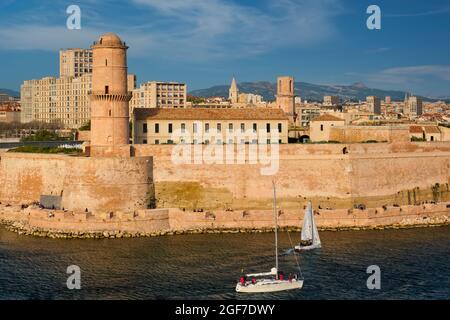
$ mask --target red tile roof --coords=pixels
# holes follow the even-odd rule
[[[289,120],[285,113],[281,109],[267,108],[246,108],[238,109],[228,108],[224,109],[220,108],[216,109],[206,108],[189,108],[185,109],[181,108],[136,108],[134,111],[135,118],[138,120],[154,119],[165,120]]]

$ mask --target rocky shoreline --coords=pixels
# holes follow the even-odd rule
[[[197,234],[226,234],[249,233],[266,233],[273,232],[275,228],[200,228],[181,230],[164,230],[150,233],[140,232],[130,232],[118,230],[112,231],[73,231],[50,229],[31,227],[25,222],[7,220],[0,218],[0,226],[3,226],[6,230],[14,232],[20,235],[24,235],[38,237],[46,237],[56,239],[117,239],[126,238],[149,237]],[[430,227],[438,227],[450,225],[450,219],[435,219],[423,223],[399,224],[376,226],[348,227],[318,227],[319,231],[351,231],[374,230],[399,229],[404,229]],[[293,226],[287,227],[279,227],[279,231],[299,232],[302,228]]]

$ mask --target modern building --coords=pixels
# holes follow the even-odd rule
[[[369,96],[367,97],[366,98],[366,102],[368,107],[368,111],[373,113],[377,115],[380,115],[381,113],[381,99],[375,96]]]
[[[138,88],[133,90],[132,100],[130,102],[130,114],[132,114],[133,109],[138,108],[186,108],[187,88],[186,84],[175,82],[162,82],[152,81],[143,84]]]
[[[20,104],[17,102],[0,102],[0,122],[3,123],[7,123],[20,122]]]
[[[339,96],[324,96],[323,103],[324,106],[338,106],[340,104],[340,100]]]
[[[315,118],[319,116],[321,112],[321,108],[319,106],[312,104],[300,104],[296,106],[297,114],[297,124],[301,127],[306,128],[310,126],[310,121]]]
[[[21,100],[16,97],[11,96],[5,93],[0,93],[0,103],[3,102],[19,102],[17,101]]]
[[[92,54],[92,50],[89,49],[73,48],[72,49],[60,50],[60,77],[78,77],[83,75],[92,73],[92,62],[93,58]]]
[[[265,109],[247,108],[239,109],[235,108],[223,109],[194,108],[190,109],[158,109],[143,108],[134,110],[133,119],[133,143],[138,144],[177,144],[181,143],[204,144],[234,144],[257,143],[288,143],[288,118],[282,110],[269,108]]]
[[[422,115],[423,105],[422,99],[418,97],[414,96],[409,96],[406,101],[405,104],[403,113],[408,116],[411,117],[417,117],[421,115]]]
[[[91,90],[92,74],[85,74],[79,77],[63,77],[59,78],[51,77],[35,80],[26,80],[21,86],[21,122],[26,123],[26,122],[37,121],[49,123],[59,123],[66,128],[77,128],[87,123],[90,118],[90,110],[89,91]]]

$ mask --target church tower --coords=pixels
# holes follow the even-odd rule
[[[292,122],[295,115],[295,106],[294,83],[294,78],[290,76],[285,76],[283,77],[278,77],[277,82],[277,88],[276,103],[277,107],[283,110],[289,117]]]
[[[91,156],[130,156],[129,133],[129,102],[131,98],[131,94],[128,90],[127,85],[127,46],[118,36],[112,33],[108,33],[101,36],[91,47],[93,51],[92,92],[90,97],[91,101]]]
[[[231,85],[229,91],[229,99],[231,102],[232,103],[237,103],[239,99],[239,91],[236,82],[235,78],[233,77]]]

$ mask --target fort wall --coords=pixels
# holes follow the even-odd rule
[[[112,157],[104,157],[94,158],[75,156],[39,154],[12,153],[2,153],[0,159],[0,202],[5,203],[17,203],[24,204],[40,200],[41,195],[62,196],[62,207],[74,211],[83,211],[87,210],[93,212],[122,211],[131,211],[147,208],[150,200],[153,196],[153,186],[152,179],[153,165],[151,157],[126,158]]]
[[[335,208],[350,208],[355,204],[363,203],[369,207],[374,207],[389,204],[407,205],[427,201],[446,201],[448,197],[448,189],[450,161],[450,143],[390,143],[279,145],[279,170],[274,176],[262,176],[260,169],[268,165],[249,163],[248,158],[245,164],[209,164],[201,160],[199,164],[175,164],[171,157],[174,146],[168,145],[134,145],[136,156],[152,155],[154,159],[154,171],[155,193],[158,207],[168,207],[216,209],[234,208],[239,209],[267,209],[271,207],[272,197],[271,180],[276,179],[280,207],[287,209],[300,207],[308,200],[312,200],[317,205],[327,206]]]
[[[83,238],[100,238],[104,237],[115,238],[174,234],[211,232],[215,233],[228,232],[260,232],[273,230],[274,224],[273,210],[225,211],[221,210],[204,212],[190,212],[172,208],[139,210],[135,213],[127,213],[117,212],[113,215],[68,212],[59,210],[48,210],[28,207],[24,209],[16,206],[10,206],[0,205],[0,223],[6,224],[10,230],[29,235],[68,238],[72,237]],[[450,221],[450,202],[444,203],[394,207],[381,207],[362,210],[357,209],[335,210],[320,209],[314,211],[316,223],[320,230],[369,229],[400,228],[427,226],[448,225]],[[278,224],[280,228],[287,228],[291,230],[300,230],[304,216],[303,210],[280,210],[278,218]]]

